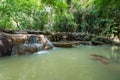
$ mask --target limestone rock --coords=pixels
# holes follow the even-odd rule
[[[5,33],[0,33],[0,56],[4,56],[11,55],[11,53],[13,45],[13,39],[10,37],[11,36]]]
[[[20,55],[28,53],[34,53],[41,50],[52,49],[53,47],[53,46],[49,41],[44,35],[42,35],[36,34],[38,35],[32,34],[12,34],[0,33],[0,56],[5,56],[9,55],[16,54]]]

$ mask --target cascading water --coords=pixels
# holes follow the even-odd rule
[[[49,49],[52,49],[54,47],[50,41],[46,38],[45,39],[47,42],[46,47],[47,45]]]
[[[41,41],[38,36],[32,35],[33,36],[29,36],[28,41],[27,39],[26,43],[14,46],[12,52],[12,54],[25,54],[28,53],[26,54],[30,53],[34,53],[45,49],[52,49],[54,47],[47,38],[43,37],[42,37]],[[45,43],[42,42],[42,39],[46,40],[45,41]],[[43,36],[43,35],[42,34],[42,36]],[[47,47],[48,48],[46,48],[46,47]]]
[[[40,42],[37,36],[30,36],[28,40],[28,44],[31,44],[40,43]]]

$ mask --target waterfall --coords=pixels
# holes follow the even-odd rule
[[[40,40],[38,36],[36,35],[31,35],[27,40],[26,42],[22,44],[16,45],[13,47],[12,52],[13,55],[18,54],[19,55],[23,54],[34,53],[42,50],[51,49],[54,47],[46,37],[41,37],[42,40]],[[45,40],[45,43],[41,41],[43,40]],[[45,36],[43,35],[42,35],[40,36]]]
[[[55,48],[54,47],[50,41],[45,37],[46,42],[48,43],[45,45],[49,47],[49,49]]]
[[[28,40],[28,44],[40,43],[40,42],[37,36],[30,36]]]

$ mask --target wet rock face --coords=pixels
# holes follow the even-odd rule
[[[22,55],[25,54],[31,54],[39,51],[42,50],[42,45],[37,43],[33,44],[25,44],[27,43],[19,45],[14,46],[12,50],[12,54]]]
[[[6,56],[11,55],[11,53],[13,45],[13,40],[9,35],[4,33],[0,33],[0,56]]]
[[[12,54],[19,54],[17,55],[29,54],[34,53],[43,49],[42,47],[43,47],[39,40],[40,39],[36,36],[32,35],[31,36],[29,35],[28,39],[25,39],[27,40],[23,42],[23,43],[15,45],[12,50]],[[20,39],[20,41],[22,40],[26,40],[24,39]]]
[[[23,44],[28,40],[28,34],[11,34],[10,36],[12,37],[14,45],[18,45]]]
[[[16,54],[20,55],[28,53],[33,53],[37,52],[41,50],[52,49],[53,47],[53,46],[47,39],[44,35],[40,35],[36,34],[38,35],[26,34],[12,34],[0,33],[0,56],[5,56],[9,55]]]
[[[48,50],[48,49],[52,49],[54,47],[47,38],[43,35],[40,35],[38,36],[40,41],[43,46],[43,49]]]
[[[50,44],[50,43],[44,35],[29,35],[28,34],[27,39],[24,39],[27,37],[23,37],[25,38],[18,41],[25,40],[24,43],[20,44],[16,44],[13,48],[12,50],[12,54],[16,54],[20,55],[25,54],[31,54],[42,50],[51,49],[53,48],[52,44]]]

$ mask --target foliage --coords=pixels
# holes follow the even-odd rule
[[[9,27],[13,27],[13,29],[37,29],[35,28],[39,29],[43,29],[45,23],[46,25],[47,21],[47,12],[45,12],[45,6],[41,4],[40,0],[36,1],[36,0],[12,0],[13,1],[9,0],[2,0],[5,2],[0,2],[1,7],[0,5],[1,12],[0,13],[1,13],[0,16],[1,17],[0,20],[1,24],[0,27],[6,29]]]
[[[64,31],[71,32],[75,31],[80,32],[96,34],[101,35],[107,35],[111,34],[120,35],[120,4],[119,6],[120,0],[0,0],[0,28],[3,29],[26,29],[45,30],[47,29],[57,31],[64,32]],[[47,24],[47,28],[46,27]]]
[[[74,20],[74,16],[71,14],[65,13],[61,15],[56,15],[54,26],[54,30],[62,32],[72,32],[76,31],[76,27],[77,25]]]
[[[106,25],[104,29],[103,33],[110,34],[114,33],[115,34],[119,34],[120,30],[119,31],[120,25],[119,21],[120,23],[120,18],[119,20],[120,16],[120,4],[119,6],[120,1],[118,0],[94,0],[94,4],[96,8],[96,9],[93,10],[97,13],[95,14],[98,14],[98,17],[102,19],[106,19]]]

